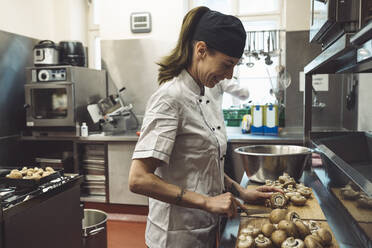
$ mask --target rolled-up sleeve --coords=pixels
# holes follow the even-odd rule
[[[133,154],[132,159],[148,158],[152,157],[163,161],[168,165],[170,158],[173,148],[177,132],[178,122],[178,112],[176,107],[172,106],[169,102],[164,99],[158,99],[148,107],[145,114],[141,130],[141,134],[137,143]]]

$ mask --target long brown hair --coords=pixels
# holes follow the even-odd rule
[[[193,52],[193,36],[195,28],[203,14],[210,10],[208,8],[203,6],[194,8],[188,12],[184,18],[179,36],[176,47],[172,50],[170,54],[162,58],[157,64],[160,66],[158,76],[158,81],[159,85],[179,75],[182,70],[186,68],[191,64]]]

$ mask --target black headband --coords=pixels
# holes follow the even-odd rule
[[[197,25],[193,38],[193,40],[204,41],[211,47],[229,56],[237,58],[241,58],[244,50],[246,39],[246,33],[244,28],[240,20],[236,17],[230,15],[226,15],[219,12],[210,10],[203,15]]]

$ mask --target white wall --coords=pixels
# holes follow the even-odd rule
[[[310,0],[285,0],[284,9],[285,7],[285,21],[284,26],[286,31],[298,31],[309,30],[310,28],[310,6]]]
[[[358,130],[361,131],[372,131],[372,111],[371,104],[372,86],[371,88],[372,80],[372,74],[368,73],[362,73],[364,74],[359,74],[359,86],[357,98],[358,104]]]
[[[101,6],[101,10],[100,33],[101,39],[120,39],[143,38],[149,38],[159,40],[173,41],[177,39],[180,29],[183,17],[186,12],[187,1],[183,0],[134,0],[105,0]],[[152,21],[152,29],[151,33],[137,34],[132,33],[130,29],[130,14],[133,12],[150,12]]]
[[[86,10],[86,0],[0,0],[0,30],[22,35],[38,39],[49,39],[58,42],[61,40],[79,40],[86,44],[87,44],[87,26],[86,21],[87,17]]]

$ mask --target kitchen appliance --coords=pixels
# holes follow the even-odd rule
[[[139,124],[137,119],[135,115],[132,111],[133,105],[125,102],[123,94],[125,87],[124,87],[118,91],[118,94],[113,94],[106,98],[102,99],[96,104],[92,104],[87,106],[88,111],[94,123],[100,123],[103,132],[112,134],[117,133],[124,132],[129,129],[137,129]],[[132,119],[135,121],[134,126],[130,125],[130,120]]]
[[[35,128],[40,127],[70,127],[74,128],[82,122],[87,122],[88,125],[92,124],[87,111],[86,106],[91,102],[93,102],[106,96],[106,80],[105,71],[72,66],[52,66],[50,67],[38,67],[26,68],[26,75],[27,81],[24,86],[25,92],[26,123],[27,127]]]
[[[85,49],[82,42],[76,41],[62,41],[59,43],[60,49],[60,64],[64,65],[81,66],[85,67],[87,66],[86,59],[86,54]]]
[[[353,1],[337,0],[311,0],[311,15],[310,42],[321,43],[325,49],[326,48],[342,35],[348,33],[356,32],[361,26],[360,19],[361,21],[360,12],[363,12],[362,4],[367,2],[368,0]]]
[[[34,65],[37,66],[59,65],[59,46],[54,43],[53,41],[49,40],[42,40],[33,48],[34,60]]]
[[[246,146],[237,148],[233,151],[240,154],[243,162],[243,166],[246,173],[250,180],[260,183],[265,183],[265,180],[276,180],[285,172],[287,173],[296,180],[299,180],[302,175],[304,169],[312,152],[312,150],[306,147],[291,145],[254,145],[250,146]]]

